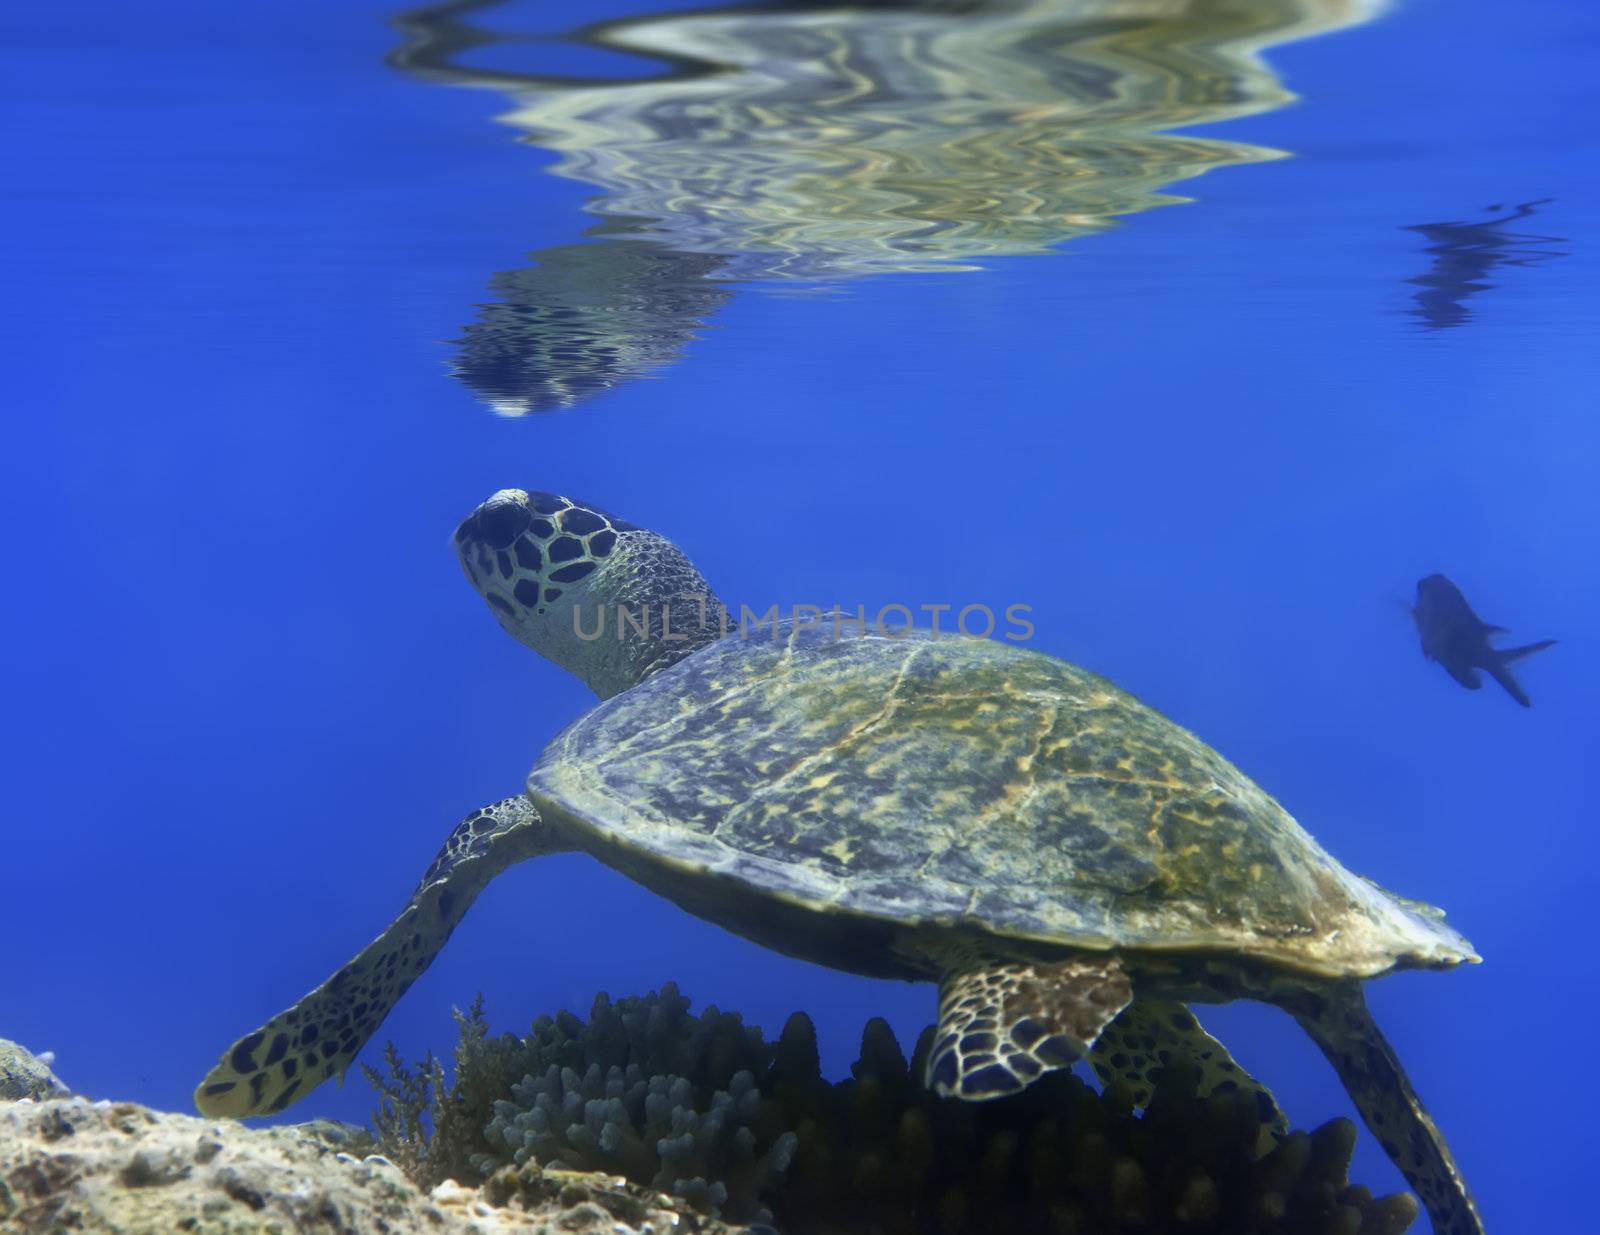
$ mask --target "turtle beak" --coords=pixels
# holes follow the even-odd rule
[[[497,492],[474,510],[457,528],[454,537],[454,547],[471,584],[491,605],[503,621],[514,616],[515,612],[508,596],[500,594],[502,574],[509,577],[511,571],[507,550],[528,527],[533,517],[528,505],[528,495],[524,490],[509,489]]]

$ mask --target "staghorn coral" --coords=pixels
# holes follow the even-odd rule
[[[869,1021],[849,1079],[830,1083],[821,1073],[814,1029],[805,1014],[793,1014],[775,1042],[716,1007],[691,1017],[687,1000],[669,983],[657,994],[617,1001],[598,995],[587,1024],[569,1013],[538,1018],[527,1037],[488,1038],[480,1004],[458,1018],[462,1032],[453,1084],[431,1058],[414,1074],[391,1052],[391,1078],[374,1078],[386,1096],[377,1124],[381,1150],[424,1181],[546,1166],[611,1171],[732,1219],[771,1222],[788,1235],[1105,1235],[1135,1231],[1153,1235],[1400,1235],[1419,1213],[1409,1194],[1377,1198],[1345,1179],[1357,1131],[1347,1119],[1292,1134],[1263,1159],[1255,1153],[1261,1118],[1253,1102],[1241,1095],[1196,1096],[1196,1075],[1169,1067],[1142,1115],[1119,1087],[1100,1094],[1072,1073],[1054,1073],[1014,1097],[980,1104],[940,1100],[919,1081],[932,1032],[926,1030],[909,1061],[886,1021]]]

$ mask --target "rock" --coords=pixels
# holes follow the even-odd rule
[[[67,1095],[70,1091],[51,1070],[52,1057],[47,1053],[43,1056],[36,1056],[17,1044],[0,1038],[0,1102],[28,1098],[41,1099]]]
[[[574,1172],[508,1171],[482,1191],[449,1182],[424,1195],[389,1160],[372,1153],[354,1130],[324,1124],[259,1128],[157,1111],[131,1103],[89,1102],[80,1097],[0,1102],[0,1229],[11,1235],[45,1235],[66,1229],[81,1235],[291,1235],[306,1230],[341,1235],[392,1235],[396,1231],[454,1235],[736,1235],[736,1229],[679,1208],[671,1199],[608,1176]]]

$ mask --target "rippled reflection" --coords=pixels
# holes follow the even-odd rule
[[[1504,230],[1507,225],[1532,216],[1548,199],[1538,199],[1509,208],[1498,205],[1487,208],[1491,217],[1475,222],[1453,221],[1409,226],[1431,242],[1427,249],[1433,260],[1427,272],[1407,281],[1423,288],[1414,296],[1415,306],[1411,313],[1427,328],[1437,329],[1463,325],[1473,317],[1463,301],[1496,285],[1484,280],[1497,266],[1530,267],[1567,254],[1547,246],[1567,242],[1565,237]]]
[[[732,291],[713,281],[718,259],[702,254],[675,252],[655,243],[623,238],[548,248],[537,252],[538,266],[493,275],[488,286],[500,301],[481,307],[479,318],[463,330],[453,371],[497,411],[508,416],[567,407],[589,396],[645,376],[678,358],[686,344]],[[606,224],[589,233],[604,236]]]
[[[539,267],[496,277],[504,300],[466,332],[458,372],[493,404],[510,413],[562,406],[670,361],[725,294],[711,280],[829,282],[876,273],[972,269],[985,258],[1042,253],[1136,211],[1184,200],[1163,190],[1213,168],[1272,159],[1282,151],[1166,131],[1268,111],[1292,98],[1259,55],[1266,47],[1365,19],[1380,0],[934,0],[854,6],[795,3],[652,14],[583,28],[565,42],[635,57],[642,70],[626,78],[586,79],[463,67],[462,58],[518,40],[472,27],[466,19],[494,0],[471,0],[415,11],[399,21],[409,40],[391,61],[431,79],[497,89],[514,102],[506,120],[560,156],[552,170],[602,190],[586,208],[604,218],[598,243],[535,253]]]

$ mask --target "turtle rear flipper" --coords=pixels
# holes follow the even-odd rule
[[[1089,1050],[1108,1022],[1127,1006],[1132,997],[1131,984],[1115,955],[1082,954],[1057,962],[979,964],[950,972],[941,985],[939,1021],[927,1065],[927,1080],[937,1093],[970,1101],[985,1101],[1019,1091],[1046,1072],[1069,1067]]]
[[[1367,1125],[1424,1203],[1436,1235],[1484,1235],[1484,1228],[1474,1200],[1444,1138],[1414,1090],[1396,1055],[1369,1012],[1359,983],[1346,981],[1303,987],[1276,1000],[1298,1020],[1337,1071]]]
[[[473,812],[452,831],[404,910],[371,944],[314,991],[232,1045],[195,1091],[196,1108],[210,1117],[241,1118],[279,1113],[333,1075],[342,1075],[406,990],[429,965],[487,882],[512,863],[563,848],[527,800],[517,796]]]
[[[1236,1093],[1252,1098],[1261,1123],[1255,1152],[1263,1157],[1288,1134],[1287,1121],[1269,1090],[1237,1063],[1223,1044],[1206,1032],[1188,1007],[1177,1001],[1141,996],[1104,1029],[1087,1057],[1102,1084],[1122,1083],[1129,1089],[1135,1108],[1146,1108],[1154,1095],[1157,1075],[1169,1064],[1187,1062],[1197,1072],[1196,1097]]]

